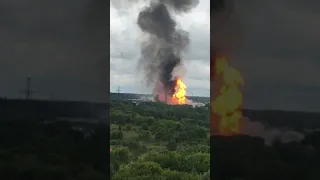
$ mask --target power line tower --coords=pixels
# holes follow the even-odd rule
[[[31,77],[27,77],[25,88],[23,91],[25,99],[28,100],[32,98],[32,94],[35,92],[31,89],[31,79],[32,81]]]
[[[117,91],[117,92],[119,95],[121,91],[120,86],[118,86]]]

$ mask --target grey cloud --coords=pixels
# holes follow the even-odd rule
[[[278,1],[264,1],[258,2],[250,0],[249,3],[244,4],[239,3],[236,9],[236,11],[242,19],[243,29],[243,47],[239,49],[249,54],[254,54],[271,57],[277,57],[283,60],[291,60],[291,58],[311,57],[312,56],[319,58],[318,48],[320,44],[320,36],[318,33],[320,30],[320,23],[316,17],[320,17],[320,12],[310,12],[308,11],[314,7],[306,4],[303,6],[299,6],[298,1],[291,1],[285,0],[280,2]]]
[[[136,71],[136,67],[137,65],[135,61],[128,61],[127,59],[121,58],[113,58],[113,61],[110,62],[110,71],[111,69],[110,73],[116,73],[122,75],[124,74],[129,75],[133,75]]]
[[[210,47],[210,38],[207,38],[210,36],[210,32],[205,28],[198,27],[194,26],[191,26],[190,31],[190,35],[192,39],[192,41],[189,48],[190,48],[189,52],[186,57],[186,60],[189,61],[199,60],[204,61],[208,63],[210,60],[210,51],[209,53]]]
[[[320,36],[318,32],[320,31],[320,12],[315,9],[320,6],[320,1],[311,0],[309,1],[287,0],[279,1],[275,0],[261,1],[248,0],[244,2],[235,1],[235,11],[241,25],[241,42],[233,55],[232,60],[236,67],[240,69],[245,79],[245,100],[248,106],[253,108],[257,107],[261,108],[306,110],[315,109],[319,101],[317,88],[320,87],[320,83],[316,80],[320,76],[320,72],[317,70],[320,65],[320,54],[319,50],[320,44]]]
[[[43,0],[20,1],[16,0],[5,0],[0,2],[1,11],[0,16],[0,24],[1,28],[0,33],[0,59],[0,83],[7,85],[0,89],[0,96],[16,97],[19,93],[19,89],[23,88],[24,80],[27,76],[33,76],[33,86],[37,91],[38,97],[48,98],[50,93],[56,94],[56,98],[62,99],[77,100],[106,101],[108,97],[109,65],[108,58],[109,36],[108,29],[109,25],[107,19],[108,13],[106,1],[96,0],[75,0],[67,1],[59,0],[55,1]]]

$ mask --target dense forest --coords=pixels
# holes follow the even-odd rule
[[[202,180],[209,179],[210,175],[212,179],[223,180],[281,180],[285,179],[302,180],[320,180],[320,134],[319,113],[288,112],[282,111],[260,111],[244,110],[244,115],[253,120],[259,121],[281,131],[288,128],[304,134],[302,141],[281,142],[279,138],[274,140],[271,145],[264,142],[263,138],[247,136],[224,137],[220,136],[209,137],[209,106],[194,108],[190,106],[176,106],[153,102],[145,102],[135,103],[128,101],[112,101],[110,115],[110,135],[108,124],[89,120],[86,122],[60,121],[50,116],[46,118],[31,116],[29,118],[17,116],[13,118],[1,115],[0,128],[0,179],[21,180],[104,180],[110,178],[117,180],[125,179],[136,180],[144,179],[177,180],[181,179]],[[109,153],[109,141],[113,150]],[[96,110],[89,109],[94,115]],[[10,108],[11,112],[20,112]]]
[[[237,179],[248,180],[282,180],[286,179],[297,180],[318,180],[320,177],[320,132],[314,132],[306,135],[305,139],[301,142],[297,142],[293,141],[288,143],[282,143],[279,141],[275,140],[273,144],[270,146],[265,145],[262,139],[258,137],[241,136],[227,137],[211,137],[211,168],[215,171],[211,173],[212,179],[227,180]]]
[[[110,156],[111,162],[111,175],[113,180],[121,180],[125,179],[136,180],[205,180],[210,178],[210,172],[209,119],[209,106],[194,108],[188,105],[182,106],[167,105],[162,103],[148,102],[144,102],[137,104],[130,102],[113,101],[111,104],[110,118],[111,128],[110,142],[112,149]]]
[[[286,112],[284,111],[251,111],[249,114],[247,110],[246,115],[253,119],[259,119],[265,124],[264,128],[253,126],[256,132],[254,137],[250,133],[243,131],[249,135],[223,137],[225,136],[211,136],[211,167],[212,171],[211,176],[212,179],[227,180],[281,180],[287,179],[296,180],[316,180],[320,179],[320,136],[319,113]],[[271,144],[266,142],[272,138]],[[297,133],[301,138],[297,139]]]
[[[300,141],[292,141],[284,142],[279,138],[274,138],[271,144],[267,144],[262,137],[245,135],[228,137],[224,136],[211,136],[211,150],[208,136],[209,118],[208,107],[193,108],[189,106],[172,106],[159,103],[147,102],[136,104],[129,102],[112,102],[111,107],[110,121],[111,125],[111,138],[110,142],[113,149],[111,153],[111,171],[112,179],[157,179],[166,180],[192,179],[199,180],[208,179],[211,174],[211,179],[224,180],[281,180],[285,179],[300,180],[318,180],[320,176],[320,133],[317,121],[319,114],[311,113],[276,111],[255,111],[245,110],[244,115],[252,119],[258,119],[267,124],[266,128],[270,128],[279,131],[289,128],[303,134],[304,138]],[[209,167],[209,158],[211,154],[211,163]]]
[[[108,179],[109,173],[109,147],[108,143],[109,135],[109,126],[105,123],[101,124],[97,124],[82,122],[75,123],[58,121],[42,121],[24,118],[25,119],[1,119],[0,124],[0,179],[3,180],[104,180]]]

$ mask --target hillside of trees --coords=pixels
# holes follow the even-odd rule
[[[49,121],[41,122],[30,119],[12,120],[8,119],[0,121],[0,179],[7,180],[90,180],[103,180],[108,179],[109,171],[109,147],[108,143],[109,135],[109,127],[105,124],[95,124],[82,122],[76,123],[53,121]]]
[[[111,131],[110,142],[112,149],[110,156],[111,160],[111,175],[113,180],[121,180],[125,179],[136,180],[147,180],[151,179],[158,180],[205,180],[210,178],[210,167],[209,124],[209,111],[208,107],[204,107],[194,108],[190,106],[173,106],[160,103],[147,102],[136,105],[130,102],[112,101],[111,106],[110,119],[111,127]]]
[[[305,135],[304,139],[299,142],[294,141],[285,143],[276,138],[271,145],[266,145],[262,138],[246,136],[221,137],[219,136],[209,137],[209,107],[172,106],[161,103],[147,102],[136,103],[120,100],[122,101],[112,101],[110,105],[110,133],[108,123],[76,122],[59,121],[55,119],[34,116],[32,111],[30,116],[24,117],[20,116],[10,117],[11,113],[19,115],[19,111],[12,106],[2,111],[0,125],[0,179],[21,180],[104,180],[109,178],[116,179],[145,180],[149,179],[162,180],[177,180],[181,179],[192,180],[205,180],[210,178],[221,180],[280,180],[286,179],[301,180],[318,180],[320,176],[320,123],[320,113],[312,113],[277,111],[270,111],[244,110],[244,115],[255,121],[260,121],[274,128],[290,128]],[[109,105],[105,104],[95,110],[92,106],[88,106],[89,110],[80,113],[89,112],[95,114]],[[78,111],[76,106],[72,112]],[[113,150],[109,153],[110,145]],[[210,159],[212,171],[210,172]]]
[[[298,131],[306,136],[302,141],[283,142],[275,137],[271,145],[267,145],[261,137],[235,136],[230,137],[218,136],[211,137],[211,150],[209,144],[208,129],[209,125],[208,106],[200,108],[194,108],[187,106],[171,106],[159,103],[143,103],[136,105],[130,102],[112,102],[111,107],[111,138],[110,142],[113,149],[111,153],[111,165],[112,179],[170,179],[191,179],[198,180],[209,179],[210,174],[212,179],[225,180],[281,180],[285,179],[302,180],[315,180],[320,178],[320,132],[315,130],[310,132],[304,131]],[[265,119],[262,122],[279,129],[286,127],[302,129],[319,129],[317,122],[318,113],[311,113],[276,111],[255,111],[245,110],[244,114],[252,118]],[[209,169],[209,157],[211,161],[211,174]],[[280,121],[272,120],[282,118]]]
[[[277,140],[276,139],[272,145],[265,145],[263,139],[256,137],[243,136],[223,137],[211,137],[211,166],[212,170],[211,177],[213,179],[226,180],[274,180],[282,180],[286,179],[295,180],[318,180],[320,177],[320,132],[313,132],[313,133],[306,134],[305,140],[298,142],[293,141],[288,143],[283,143]]]
[[[297,180],[315,180],[320,179],[320,113],[302,112],[274,111],[256,111],[244,110],[244,115],[254,121],[258,121],[264,124],[264,130],[253,125],[251,128],[257,130],[256,137],[246,135],[225,137],[223,136],[211,136],[211,166],[212,170],[211,179],[228,180],[282,180],[286,179]],[[276,134],[280,135],[289,141],[285,141],[279,136],[275,136]],[[270,144],[266,143],[265,139],[272,140]],[[303,138],[298,140],[297,134]]]

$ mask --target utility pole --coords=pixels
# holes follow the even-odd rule
[[[31,79],[32,81],[31,77],[27,77],[25,88],[23,91],[24,93],[25,99],[28,100],[32,98],[32,94],[35,92],[31,89]]]
[[[117,91],[118,95],[121,91],[120,86],[118,86]]]

